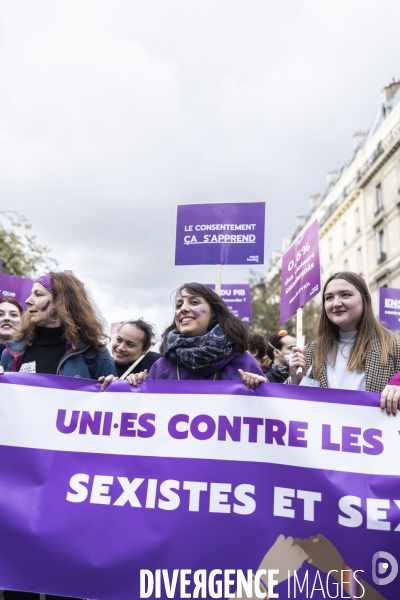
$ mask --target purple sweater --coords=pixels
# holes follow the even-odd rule
[[[238,369],[264,376],[263,372],[255,359],[249,353],[245,352],[240,355],[234,355],[220,370],[219,380],[241,380],[240,374],[238,373]],[[177,363],[169,358],[161,357],[151,367],[148,377],[151,380],[162,379],[177,380]],[[195,371],[184,367],[180,364],[180,376],[181,380],[213,380],[214,373],[207,369],[205,373],[201,371]]]

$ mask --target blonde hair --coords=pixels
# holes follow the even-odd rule
[[[343,279],[354,286],[360,292],[363,303],[363,313],[356,327],[358,332],[349,357],[348,367],[349,371],[362,371],[365,367],[365,363],[371,338],[374,333],[378,336],[380,344],[380,360],[382,365],[386,365],[390,354],[394,353],[396,335],[380,324],[373,313],[370,293],[364,279],[356,273],[346,271],[333,274],[326,282],[323,289],[322,298],[324,304],[327,285],[334,279]],[[316,351],[313,367],[314,378],[319,379],[323,371],[329,349],[333,348],[333,364],[335,363],[338,347],[339,327],[330,321],[323,306],[318,327]]]

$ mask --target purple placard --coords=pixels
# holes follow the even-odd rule
[[[400,331],[400,289],[393,288],[379,287],[379,321],[389,329],[395,331]]]
[[[208,204],[178,205],[177,220],[175,265],[215,264],[264,264],[265,202],[256,203]]]
[[[111,339],[113,340],[118,332],[121,328],[126,322],[127,321],[122,321],[120,322],[112,323],[110,333],[111,331]]]
[[[389,580],[400,558],[396,527],[399,521],[397,501],[400,478],[397,462],[390,459],[397,442],[398,424],[369,403],[379,394],[266,384],[254,390],[243,390],[241,382],[208,381],[210,390],[220,388],[221,394],[196,397],[193,403],[190,395],[199,393],[197,381],[148,381],[134,397],[93,393],[90,382],[72,378],[12,373],[0,377],[2,409],[8,420],[0,420],[0,534],[5,542],[0,545],[0,587],[99,600],[130,600],[142,597],[160,598],[211,597],[192,594],[196,583],[194,572],[204,568],[207,579],[216,568],[223,571],[216,580],[224,583],[227,570],[279,569],[279,584],[272,590],[282,598],[316,599],[347,596],[326,572],[342,568],[359,572],[359,577],[371,587],[366,594],[353,586],[352,597],[378,598],[377,589],[384,592],[386,600],[398,600],[398,579]],[[186,596],[180,585],[185,574],[179,571],[175,593],[166,594],[163,576],[159,593],[143,593],[151,578],[141,587],[141,569],[156,575],[156,570],[166,569],[170,583],[174,569],[187,569]],[[279,534],[308,541],[320,533],[328,539],[311,546],[312,560],[289,551],[291,543],[282,548],[277,541]],[[320,404],[334,391],[336,398],[325,411],[288,400],[291,396]],[[67,391],[60,386],[63,381],[74,381],[74,388]],[[28,389],[18,384],[18,379],[34,384]],[[288,570],[297,572],[288,579]],[[383,568],[382,558],[390,563]],[[288,401],[282,402],[281,390]]]
[[[221,297],[225,302],[232,313],[242,321],[248,323],[252,323],[252,311],[250,285],[248,284],[221,284]],[[211,289],[215,290],[215,284],[205,284]]]
[[[33,283],[33,280],[25,278],[10,275],[6,274],[2,274],[1,283],[1,292],[2,296],[16,300],[21,304],[24,310],[26,310],[26,305],[25,300],[30,296]]]
[[[318,227],[318,222],[316,219],[284,254],[282,260],[281,300],[280,317],[280,323],[283,324],[297,312],[298,308],[302,307],[316,295],[321,291],[321,282]]]

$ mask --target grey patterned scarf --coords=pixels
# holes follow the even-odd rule
[[[197,371],[209,367],[216,365],[231,355],[233,351],[233,340],[223,332],[218,323],[211,331],[202,336],[184,337],[176,330],[170,332],[166,341],[165,356],[171,358],[186,368]]]

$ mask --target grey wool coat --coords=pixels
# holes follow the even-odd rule
[[[375,332],[371,337],[368,348],[365,365],[366,383],[366,391],[381,393],[386,385],[393,376],[400,371],[400,336],[396,335],[395,347],[393,355],[389,355],[388,361],[386,365],[381,365],[381,347],[378,335]],[[307,370],[311,367],[315,359],[316,347],[316,341],[309,343],[306,347],[306,354]],[[327,366],[325,361],[324,369],[319,379],[321,387],[328,388],[327,377]],[[310,377],[315,378],[312,370]]]

